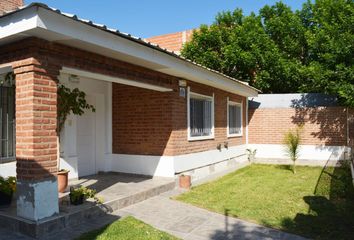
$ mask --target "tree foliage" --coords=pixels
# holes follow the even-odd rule
[[[300,10],[292,11],[290,7],[280,1],[272,6],[265,5],[258,14],[252,13],[246,17],[240,9],[218,13],[214,22],[211,26],[203,25],[194,33],[192,40],[183,47],[181,54],[187,58],[228,75],[247,82],[266,93],[315,92],[321,92],[331,94],[337,94],[345,105],[354,106],[354,69],[353,64],[354,34],[354,0],[316,0],[315,2],[307,1]]]

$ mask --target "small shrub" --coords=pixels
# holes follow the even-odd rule
[[[285,134],[284,139],[285,149],[288,155],[293,162],[293,173],[296,173],[295,164],[296,166],[296,160],[298,159],[300,150],[301,138],[302,126],[300,126],[295,129],[296,130],[290,130]]]
[[[94,199],[96,203],[103,203],[103,201],[101,198],[97,197],[96,196],[96,191],[92,189],[81,186],[82,187],[76,188],[71,187],[70,190],[70,198],[72,202],[76,202],[81,199],[85,200],[89,198],[93,198]]]
[[[14,177],[9,177],[6,179],[5,179],[2,177],[0,177],[0,192],[1,192],[7,195],[12,195],[16,190],[16,178]]]
[[[255,158],[255,154],[256,156],[257,149],[246,149],[248,158],[248,159],[251,163]]]

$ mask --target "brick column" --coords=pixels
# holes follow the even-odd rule
[[[33,58],[29,58],[13,64],[13,69],[16,76],[16,143],[17,177],[18,181],[17,188],[17,215],[27,219],[36,221],[59,213],[58,202],[58,195],[56,175],[57,171],[57,136],[56,132],[57,102],[57,77],[59,73],[59,68],[52,66],[45,62],[44,64]]]

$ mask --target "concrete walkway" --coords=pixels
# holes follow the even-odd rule
[[[245,221],[215,213],[177,201],[171,200],[170,197],[181,193],[181,190],[173,190],[131,206],[116,211],[108,215],[98,219],[92,219],[87,224],[86,222],[74,227],[66,229],[57,234],[43,238],[46,239],[73,239],[88,231],[99,228],[116,220],[127,215],[131,215],[161,230],[186,240],[222,240],[245,239],[273,239],[296,240],[303,240],[304,238],[291,234],[269,228]],[[0,239],[12,240],[16,239],[27,240],[33,239],[9,232],[0,228]]]
[[[220,240],[243,239],[267,239],[300,240],[306,239],[296,235],[290,234],[238,219],[211,212],[191,205],[169,199],[171,196],[175,195],[179,192],[174,190],[149,199],[143,202],[136,204],[115,212],[115,214],[122,216],[125,215],[131,215],[161,230],[176,236],[182,239],[191,240]]]

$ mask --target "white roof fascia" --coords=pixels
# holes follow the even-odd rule
[[[154,49],[145,46],[124,38],[115,35],[111,33],[74,20],[59,14],[55,14],[51,11],[40,7],[38,13],[40,19],[38,27],[70,37],[74,39],[83,41],[98,46],[138,58],[161,65],[165,67],[163,70],[170,69],[193,76],[193,81],[201,83],[244,96],[257,96],[258,92],[245,84],[234,81],[208,70]]]
[[[7,16],[2,17],[1,21],[0,22],[0,39],[2,39],[8,37],[25,32],[32,29],[35,29],[38,25],[37,23],[39,18],[34,8],[31,8],[20,11],[15,14],[11,14]]]
[[[43,29],[55,34],[61,38],[78,41],[91,45],[95,48],[101,48],[146,61],[151,63],[158,64],[160,68],[154,70],[210,86],[243,96],[250,97],[259,95],[257,90],[243,83],[231,79],[218,73],[195,64],[152,48],[131,40],[114,34],[76,20],[74,19],[41,7],[34,6],[4,17],[0,20],[0,39],[13,35],[22,33],[29,34],[31,29]],[[42,31],[37,31],[36,36],[45,39],[49,37]],[[85,49],[88,51],[93,51],[93,49]]]

